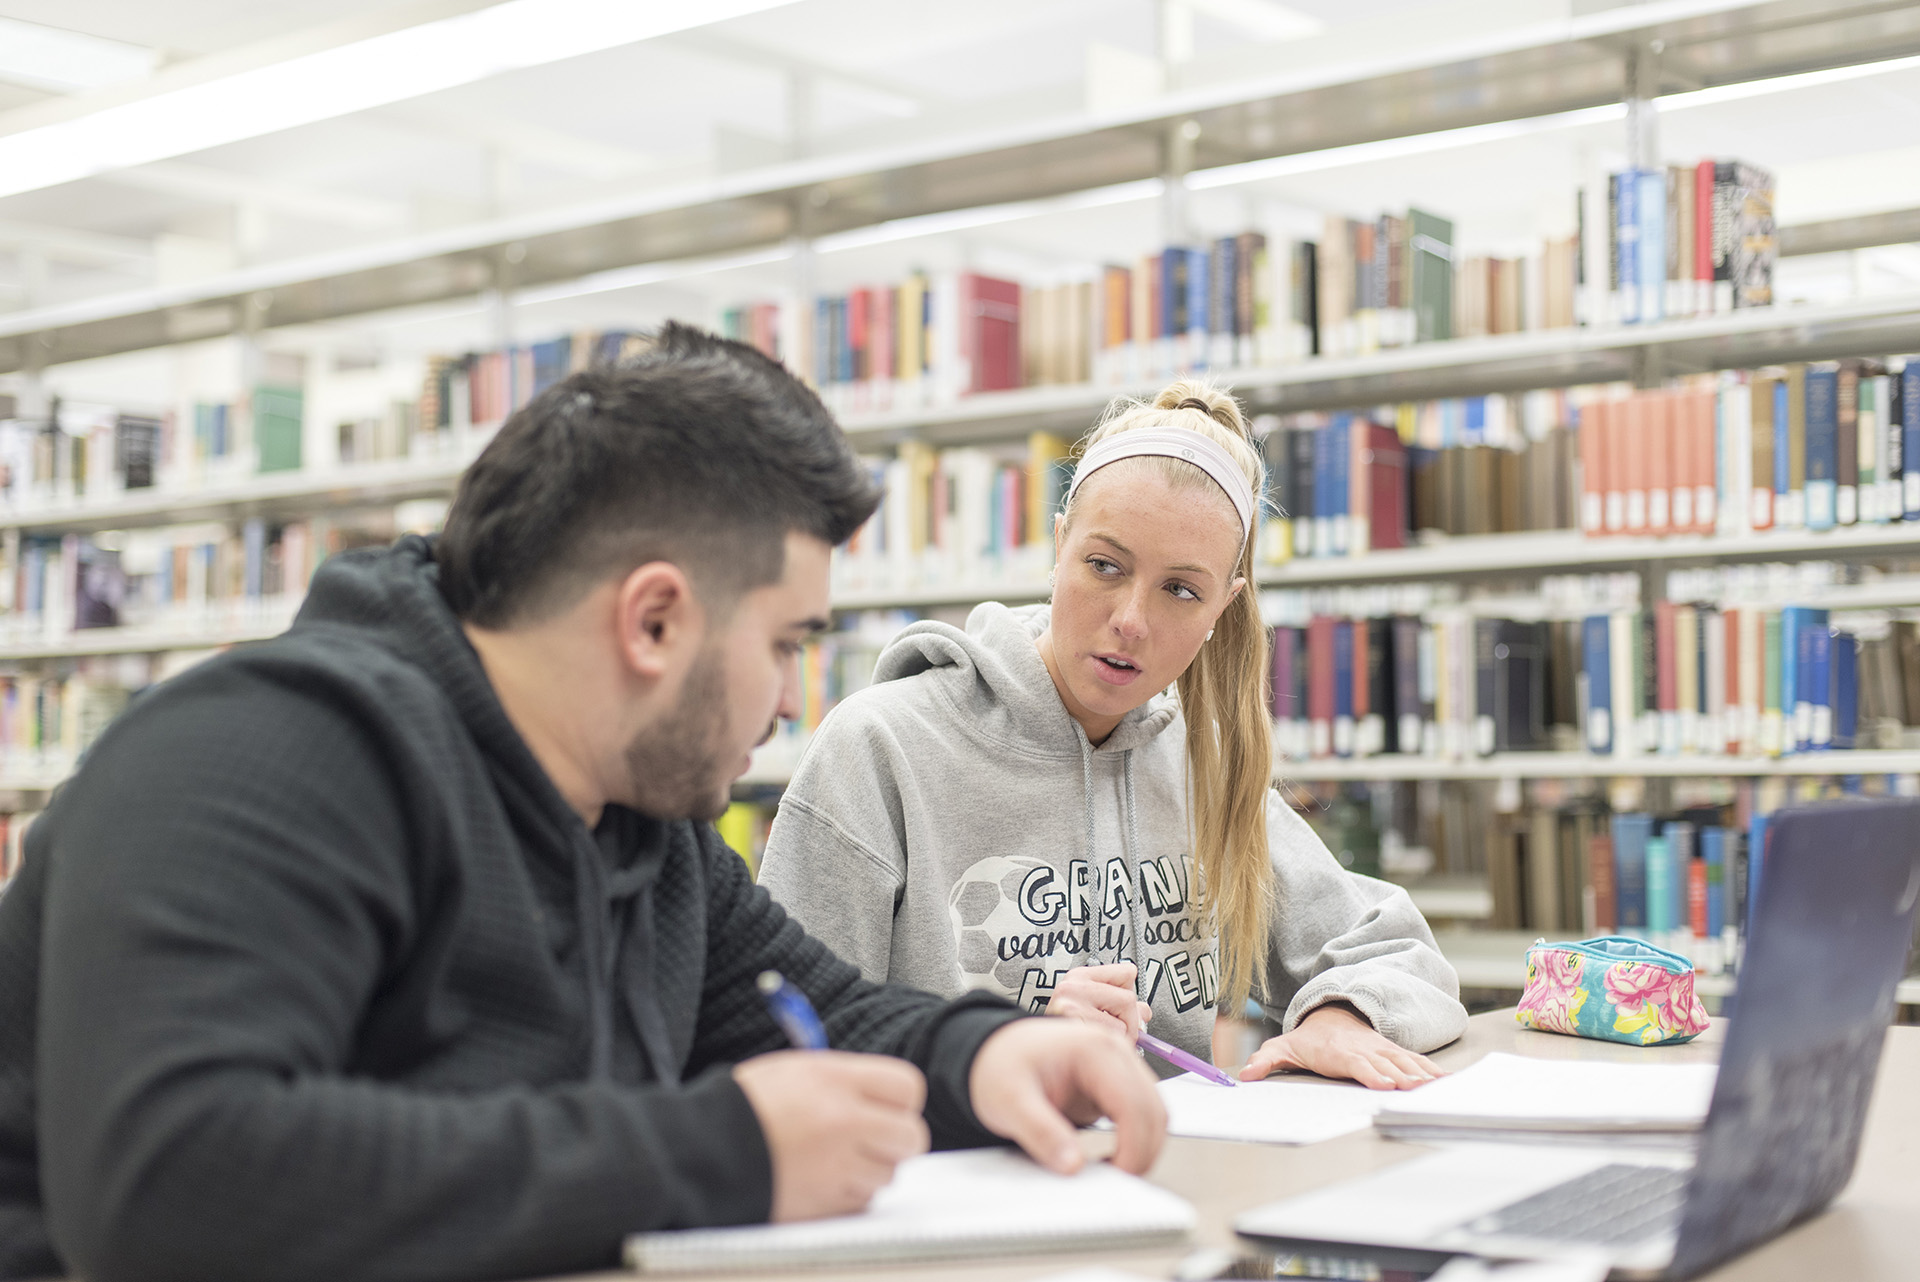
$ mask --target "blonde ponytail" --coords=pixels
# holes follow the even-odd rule
[[[1212,635],[1177,682],[1187,733],[1187,759],[1192,806],[1189,835],[1202,876],[1205,909],[1211,912],[1220,941],[1223,1004],[1237,1008],[1265,979],[1273,881],[1267,838],[1266,805],[1272,770],[1272,725],[1266,697],[1268,641],[1260,614],[1253,565],[1257,529],[1245,538],[1235,573],[1246,583],[1219,617]],[[1257,496],[1263,489],[1263,464],[1238,405],[1232,396],[1199,379],[1173,381],[1150,402],[1117,400],[1086,440],[1087,448],[1114,434],[1143,427],[1179,427],[1201,432],[1222,445],[1242,467]],[[1148,458],[1176,488],[1218,488],[1195,466],[1175,458]]]

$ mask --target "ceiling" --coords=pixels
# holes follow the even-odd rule
[[[789,159],[971,135],[1094,114],[1171,52],[1177,87],[1225,88],[1318,58],[1363,56],[1418,27],[1491,33],[1607,6],[1586,0],[1196,0],[1169,31],[1156,0],[796,0],[755,13],[517,71],[177,157],[0,198],[0,312],[70,301],[599,199],[668,189]],[[1611,122],[1557,127],[1403,155],[1366,154],[1195,193],[1191,217],[1201,231],[1231,232],[1254,221],[1312,226],[1326,212],[1363,216],[1416,204],[1452,216],[1468,249],[1514,254],[1572,227],[1575,188],[1624,163],[1624,126]],[[1661,116],[1661,149],[1670,160],[1736,155],[1776,170],[1783,223],[1920,205],[1920,67],[1905,67],[1758,96],[1684,105]],[[481,8],[481,0],[432,0],[407,6],[356,0],[169,0],[0,0],[0,17],[152,50],[161,76],[274,61],[277,51],[323,47],[374,29]],[[814,279],[826,288],[959,260],[1043,277],[1149,251],[1159,237],[1159,201],[1144,195],[1090,209],[1065,201],[937,235],[851,238],[817,258]],[[515,333],[710,311],[792,281],[788,263],[693,268],[670,280],[577,295],[549,289],[516,313]],[[335,326],[409,349],[484,342],[491,322],[476,301]],[[1795,265],[1812,294],[1881,279],[1920,288],[1920,263],[1878,250],[1864,269],[1860,259]],[[0,70],[0,137],[93,101],[8,81]],[[143,86],[120,84],[93,94],[138,96]]]

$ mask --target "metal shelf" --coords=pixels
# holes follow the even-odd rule
[[[1387,754],[1373,757],[1276,762],[1276,778],[1296,782],[1368,782],[1434,780],[1466,781],[1516,779],[1650,777],[1685,778],[1726,776],[1767,777],[1920,774],[1920,750],[1840,750],[1771,758],[1639,755],[1629,757],[1594,756],[1576,752],[1507,753],[1479,759],[1453,760]]]
[[[0,372],[249,331],[318,321],[562,281],[630,265],[728,254],[962,208],[1036,200],[1160,177],[1165,168],[1165,139],[1186,121],[1199,125],[1192,164],[1200,170],[1388,138],[1619,103],[1625,95],[1629,52],[1659,43],[1656,93],[1677,92],[1920,53],[1920,11],[1892,0],[1863,0],[1838,12],[1828,0],[1775,0],[1771,4],[1657,5],[1653,21],[1631,5],[1516,26],[1498,35],[1441,28],[1363,64],[1299,52],[1294,65],[1247,81],[1177,90],[1135,110],[1088,117],[1080,113],[998,132],[791,163],[665,190],[654,190],[235,272],[203,281],[30,310],[0,319]]]
[[[291,609],[279,609],[255,622],[193,629],[145,627],[129,627],[84,629],[53,639],[0,639],[0,662],[73,658],[219,648],[269,639],[285,631],[291,620]]]
[[[450,496],[467,459],[448,457],[375,462],[317,470],[296,470],[239,477],[189,489],[159,487],[124,491],[107,497],[37,501],[0,510],[0,529],[14,528],[24,531],[87,531],[240,519],[251,515],[291,516],[321,510]]]

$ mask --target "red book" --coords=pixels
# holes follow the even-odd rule
[[[1352,620],[1353,650],[1351,681],[1352,720],[1356,728],[1363,725],[1370,713],[1369,638],[1370,631],[1366,618]],[[1364,736],[1356,744],[1356,755],[1365,755]]]
[[[1694,938],[1704,939],[1707,935],[1707,873],[1704,859],[1696,855],[1688,861],[1686,872],[1689,927]]]
[[[1307,628],[1309,754],[1317,758],[1331,755],[1334,706],[1334,619],[1329,616],[1315,616],[1309,620]]]
[[[961,359],[969,373],[965,388],[969,393],[1019,387],[1021,379],[1020,342],[1021,285],[975,273],[963,273],[959,279]]]
[[[1581,528],[1589,537],[1603,534],[1607,530],[1605,509],[1609,468],[1606,436],[1607,402],[1593,401],[1579,410],[1579,451],[1582,470],[1582,503],[1580,517]]]
[[[1645,534],[1648,528],[1649,483],[1652,467],[1650,456],[1653,444],[1644,395],[1633,395],[1618,403],[1617,410],[1621,414],[1623,426],[1614,439],[1622,445],[1625,498],[1625,528],[1631,534]]]
[[[1597,832],[1590,836],[1587,851],[1587,885],[1583,906],[1587,911],[1588,920],[1583,924],[1588,935],[1612,933],[1617,927],[1617,912],[1612,841],[1609,833]]]
[[[1402,548],[1408,546],[1407,481],[1407,460],[1406,447],[1394,429],[1369,422],[1364,428],[1368,445],[1365,461],[1369,487],[1367,514],[1370,548]]]
[[[1647,445],[1646,481],[1647,503],[1647,532],[1658,536],[1670,533],[1676,524],[1673,500],[1676,483],[1673,401],[1669,395],[1657,392],[1643,392],[1634,397],[1644,418],[1643,437]]]
[[[870,290],[855,289],[850,292],[847,302],[847,340],[852,359],[853,381],[863,381],[871,377],[869,333]]]
[[[1739,608],[1727,608],[1723,612],[1725,631],[1725,712],[1722,719],[1725,752],[1731,756],[1740,752],[1741,732],[1740,655]]]

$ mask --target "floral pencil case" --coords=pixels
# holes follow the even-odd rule
[[[1527,983],[1515,1016],[1524,1027],[1639,1045],[1682,1043],[1706,1030],[1710,1020],[1695,994],[1693,965],[1684,957],[1635,938],[1609,936],[1574,942],[1549,943],[1539,939],[1527,952]]]

